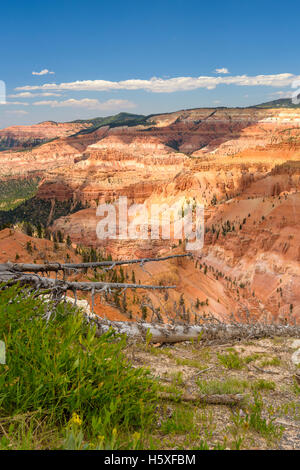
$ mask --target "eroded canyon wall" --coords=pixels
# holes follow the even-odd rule
[[[205,205],[206,231],[204,249],[195,255],[194,263],[186,264],[179,277],[179,284],[194,302],[204,284],[203,271],[199,272],[194,265],[196,261],[207,266],[206,277],[215,288],[210,287],[209,296],[212,308],[224,316],[233,311],[241,319],[248,308],[257,317],[300,317],[300,164],[300,109],[260,109],[256,108],[234,109],[220,108],[216,109],[198,109],[151,116],[145,125],[116,127],[104,126],[88,134],[64,135],[28,151],[0,152],[2,177],[36,173],[42,177],[37,196],[44,199],[78,200],[88,204],[88,208],[56,220],[52,228],[64,231],[76,243],[105,247],[115,257],[125,257],[164,254],[178,245],[173,240],[145,241],[100,241],[96,235],[96,205],[104,202],[115,203],[119,196],[127,196],[129,203],[142,203],[149,207],[154,203],[173,203],[181,197]]]

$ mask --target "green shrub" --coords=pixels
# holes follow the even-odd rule
[[[85,323],[81,314],[68,304],[57,305],[55,317],[51,317],[48,323],[42,318],[49,305],[26,291],[14,287],[0,291],[0,339],[6,343],[6,365],[0,365],[0,416],[14,415],[42,410],[50,415],[57,424],[63,425],[67,423],[74,412],[80,416],[85,427],[95,428],[95,418],[103,433],[116,427],[124,429],[139,428],[151,419],[155,401],[155,388],[148,371],[138,368],[133,368],[124,355],[125,338],[109,332],[99,338],[95,337],[95,329]]]

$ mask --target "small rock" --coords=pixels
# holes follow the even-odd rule
[[[300,364],[300,349],[298,349],[292,354],[291,359],[292,363],[296,365]]]

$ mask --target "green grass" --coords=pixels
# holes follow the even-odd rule
[[[258,392],[254,392],[253,396],[254,398],[254,403],[250,405],[249,409],[247,413],[245,421],[249,425],[250,429],[254,430],[266,438],[278,438],[282,431],[282,427],[274,424],[275,419],[272,415],[272,411],[268,409],[268,416],[264,418],[263,414],[264,404]]]
[[[218,361],[226,368],[229,369],[242,369],[246,366],[245,365],[255,361],[261,358],[261,354],[256,353],[243,357],[239,356],[239,353],[232,348],[228,348],[227,353],[221,354],[217,354]]]
[[[171,417],[163,421],[161,430],[163,434],[173,434],[171,433],[180,434],[187,433],[191,432],[194,426],[194,414],[192,410],[188,410],[185,406],[184,408],[176,408]]]
[[[259,434],[268,441],[276,440],[281,437],[284,428],[275,424],[275,419],[273,407],[265,407],[264,403],[258,391],[254,390],[253,393],[253,401],[249,405],[243,416],[237,412],[232,412],[232,420],[236,430],[240,429],[246,431],[251,431]]]
[[[259,379],[251,384],[251,389],[256,391],[267,390],[275,390],[276,386],[274,382],[272,381],[268,381],[263,379]]]
[[[259,365],[260,367],[273,366],[279,366],[281,365],[281,361],[280,358],[276,357],[269,359],[268,358],[261,361]]]
[[[141,368],[133,368],[122,353],[126,343],[124,337],[117,337],[111,332],[99,337],[95,337],[95,330],[85,324],[82,315],[68,304],[61,304],[56,309],[56,315],[47,323],[42,317],[49,305],[35,298],[27,292],[14,287],[0,292],[0,339],[5,342],[7,363],[0,366],[0,449],[11,448],[51,448],[74,445],[81,448],[85,446],[110,446],[113,438],[113,448],[131,448],[137,445],[135,433],[143,434],[145,427],[149,427],[153,418],[156,391],[156,387],[148,371]],[[79,416],[80,425],[74,422],[74,413]]]
[[[248,364],[255,361],[260,358],[261,358],[261,354],[255,353],[251,355],[249,355],[243,358],[244,363],[247,364]]]
[[[198,380],[197,383],[201,393],[206,394],[235,394],[243,392],[250,387],[249,381],[235,378],[228,378],[223,381],[215,379],[209,380]]]
[[[174,361],[178,366],[187,366],[193,368],[195,368],[201,370],[205,369],[207,366],[196,359],[193,359],[177,357],[173,354],[169,348],[160,349],[152,347],[151,347],[147,349],[150,353],[156,356],[163,355]],[[201,358],[205,356],[206,360],[209,356],[209,353],[206,351]]]
[[[295,378],[294,377],[293,384],[293,390],[296,395],[300,395],[300,387]]]
[[[237,352],[233,351],[234,352],[230,352],[223,354],[217,353],[217,357],[219,361],[225,368],[232,369],[242,369],[244,366],[244,362],[242,358],[240,358]]]
[[[174,359],[177,365],[182,366],[186,366],[202,370],[206,368],[206,365],[202,363],[201,364],[198,360],[186,358],[180,358],[176,357]]]
[[[240,379],[233,377],[223,380],[211,379],[213,380],[198,380],[197,383],[201,393],[206,394],[236,394],[245,392],[247,390],[261,391],[262,390],[275,390],[275,383],[273,382],[261,379],[252,382],[244,379]]]

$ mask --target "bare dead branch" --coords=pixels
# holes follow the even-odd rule
[[[97,262],[71,263],[63,263],[56,262],[41,264],[19,263],[12,263],[10,262],[0,265],[0,274],[2,270],[6,271],[19,272],[30,272],[34,273],[43,272],[55,272],[59,271],[72,270],[92,268],[103,268],[108,267],[112,268],[118,266],[123,265],[140,264],[142,267],[145,263],[152,262],[157,262],[164,261],[169,259],[187,257],[193,256],[189,253],[184,254],[172,255],[160,258],[147,258],[128,260],[105,261]]]
[[[144,289],[155,290],[172,289],[177,286],[162,286],[121,283],[99,282],[75,282],[52,279],[53,278],[45,278],[36,274],[31,274],[22,272],[0,271],[0,282],[4,282],[8,285],[18,284],[23,285],[32,285],[39,289],[43,288],[44,289],[55,287],[58,291],[65,292],[69,290],[92,291],[98,292],[104,289],[122,289],[126,288],[135,289]]]
[[[277,374],[278,376],[279,372],[270,370],[267,370],[259,367],[253,364],[253,367],[258,371],[262,373],[273,374]]]

